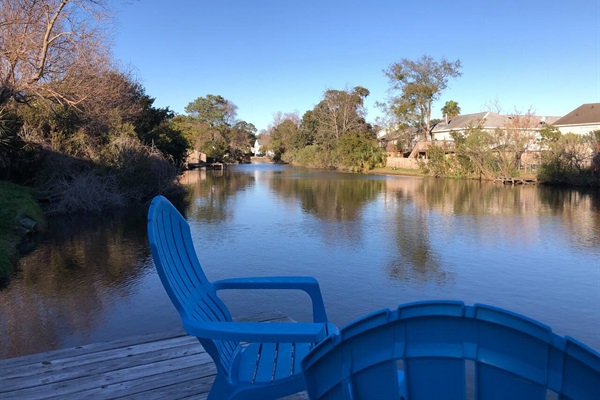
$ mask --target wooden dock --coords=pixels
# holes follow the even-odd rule
[[[188,336],[182,330],[164,333],[133,337],[109,342],[92,344],[14,358],[0,360],[0,399],[96,399],[141,399],[145,400],[160,399],[206,399],[216,373],[214,363],[195,337]],[[273,322],[290,321],[287,317],[274,313],[254,318],[255,321]],[[286,397],[289,400],[307,399],[306,392]]]
[[[537,178],[521,178],[505,177],[502,177],[494,179],[494,182],[499,182],[505,185],[536,185],[538,182]]]

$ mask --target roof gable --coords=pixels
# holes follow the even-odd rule
[[[447,121],[442,121],[433,128],[432,133],[454,130],[463,130],[471,125],[475,126],[479,124],[483,124],[487,127],[494,127],[503,126],[503,116],[489,112],[480,112],[480,113],[460,115],[454,117]]]
[[[554,125],[566,125],[589,124],[596,124],[600,123],[600,103],[587,103],[589,104],[584,104],[572,111],[556,121],[555,121]]]
[[[546,124],[553,124],[559,118],[550,116],[545,117],[522,115],[524,116],[514,115],[502,115],[491,112],[483,112],[472,114],[460,115],[448,120],[448,122],[442,121],[433,128],[432,134],[446,131],[457,130],[462,130],[472,126],[480,125],[484,128],[488,129],[505,128],[513,127],[514,128],[527,128],[534,129],[539,128]]]

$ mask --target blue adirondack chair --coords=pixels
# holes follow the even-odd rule
[[[328,337],[313,349],[302,362],[310,400],[329,400],[350,399],[370,400],[403,399],[407,400],[436,399],[513,399],[534,400],[559,399],[600,400],[600,354],[571,338],[558,336],[548,327],[526,317],[499,308],[483,305],[465,306],[463,302],[436,301],[406,304],[393,311],[382,310],[363,317],[341,329],[340,333]]]
[[[195,252],[188,223],[166,198],[158,196],[153,199],[148,214],[148,234],[153,259],[161,280],[171,300],[180,314],[185,331],[189,334],[197,337],[216,364],[217,374],[208,398],[212,400],[219,399],[274,399],[301,391],[305,388],[300,362],[312,347],[337,328],[328,322],[319,286],[315,279],[308,277],[275,277],[231,279],[208,282]],[[313,323],[279,323],[233,322],[229,311],[216,292],[223,289],[293,289],[305,291],[312,299]]]

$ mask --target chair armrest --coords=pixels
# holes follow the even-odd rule
[[[295,343],[316,343],[322,340],[330,333],[330,329],[336,331],[335,327],[329,324],[321,323],[271,323],[249,322],[213,322],[193,321],[185,319],[183,325],[186,332],[191,335],[202,338],[208,338],[216,340],[228,340],[242,342]]]
[[[316,279],[309,277],[302,277],[291,276],[287,277],[261,277],[239,278],[228,279],[212,282],[215,290],[232,289],[288,289],[301,290],[307,293],[311,297],[313,312],[313,321],[316,323],[324,323],[328,321],[319,285]]]

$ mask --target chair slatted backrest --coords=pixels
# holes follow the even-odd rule
[[[400,306],[396,311],[382,310],[355,321],[317,346],[302,362],[310,399],[393,399],[404,398],[412,400],[437,398],[452,399],[476,398],[481,399],[504,399],[508,398],[545,399],[553,393],[561,398],[591,399],[600,397],[600,354],[568,337],[564,338],[553,333],[550,328],[526,317],[498,308],[484,305],[466,306],[461,302],[416,302]]]
[[[170,202],[162,196],[156,196],[152,202],[148,214],[148,233],[152,256],[160,278],[170,298],[183,320],[189,320],[209,322],[222,322],[231,321],[231,316],[225,305],[217,296],[213,286],[206,277],[196,254],[191,235],[189,224]],[[233,355],[238,343],[227,341],[212,340],[207,338],[198,338],[217,365],[227,376]]]

